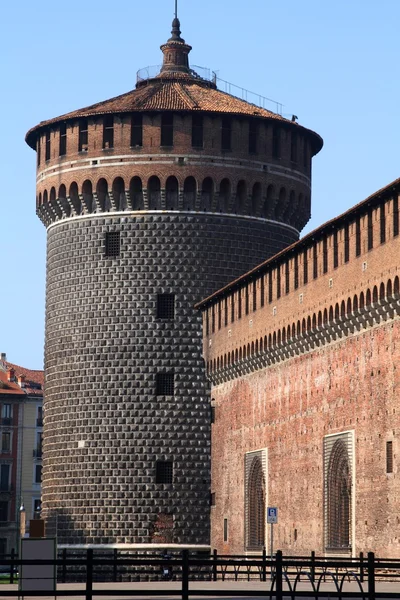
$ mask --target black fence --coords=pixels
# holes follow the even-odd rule
[[[326,598],[375,600],[379,598],[400,598],[400,559],[379,559],[371,552],[365,558],[362,552],[357,558],[332,558],[318,557],[313,553],[307,557],[284,557],[279,550],[272,560],[264,553],[257,557],[210,554],[190,552],[186,550],[172,554],[141,553],[116,550],[95,551],[91,549],[83,551],[62,549],[55,561],[35,560],[22,560],[14,553],[1,557],[2,573],[12,585],[18,580],[21,565],[51,565],[57,568],[57,580],[59,584],[78,583],[73,590],[66,585],[54,592],[27,589],[25,581],[23,597],[57,596],[70,597],[83,596],[88,600],[111,594],[115,597],[138,596],[173,596],[186,600],[194,596],[241,596],[262,597],[276,600],[304,598],[321,599]],[[0,584],[0,597],[15,597],[21,594],[17,589],[4,589]],[[151,582],[180,582],[176,584],[152,587]],[[116,586],[101,590],[101,582],[114,582]],[[237,582],[235,586],[224,587],[223,582]],[[146,586],[134,584],[135,582],[150,582]],[[208,584],[199,587],[199,582],[208,582]]]

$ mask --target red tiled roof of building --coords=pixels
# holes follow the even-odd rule
[[[19,395],[23,396],[24,392],[17,383],[12,381],[8,381],[8,375],[7,371],[0,370],[0,395]]]
[[[213,83],[189,75],[185,73],[176,73],[172,75],[167,73],[141,83],[136,89],[124,94],[60,116],[40,123],[29,130],[26,136],[27,143],[35,150],[36,133],[41,129],[58,122],[107,114],[114,114],[129,113],[137,111],[199,111],[207,113],[254,116],[260,118],[275,120],[303,129],[300,125],[285,118],[278,114],[216,89]],[[316,145],[320,149],[322,142],[321,138],[314,133]]]
[[[9,369],[14,369],[16,378],[21,375],[25,377],[24,385],[21,389],[20,385],[16,382],[8,382],[8,372],[0,370],[0,380],[8,386],[12,390],[11,393],[17,393],[41,396],[43,395],[44,377],[44,371],[40,370],[31,370],[9,362],[5,361],[4,365]],[[9,393],[6,388],[3,388],[3,393]]]

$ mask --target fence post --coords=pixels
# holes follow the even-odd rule
[[[314,584],[315,580],[315,551],[311,551],[311,560],[310,573],[311,579]]]
[[[262,560],[262,581],[265,582],[266,582],[266,548],[264,545],[263,549]]]
[[[283,574],[282,555],[282,551],[278,550],[276,553],[275,565],[276,587],[276,600],[283,600],[283,592],[282,594],[283,586]]]
[[[13,547],[11,550],[11,554],[10,559],[11,557],[10,572],[10,584],[13,584],[14,582],[14,567],[15,551]]]
[[[368,555],[368,600],[375,600],[375,556],[373,552],[369,552]]]
[[[113,564],[113,581],[117,583],[117,579],[118,573],[117,574],[118,569],[118,565],[117,561],[118,557],[118,549],[114,549]]]
[[[182,551],[182,600],[189,600],[189,551],[186,549]]]
[[[359,558],[360,562],[360,567],[359,574],[360,582],[363,583],[364,581],[364,556],[363,552],[360,552]]]
[[[212,575],[213,581],[217,581],[217,549],[214,549],[213,554],[213,560]]]
[[[86,572],[86,589],[85,600],[93,600],[93,549],[87,549]]]
[[[67,554],[67,550],[65,547],[62,551],[62,562],[63,560],[62,569],[62,583],[66,583],[66,566]]]

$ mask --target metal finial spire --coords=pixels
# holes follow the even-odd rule
[[[178,0],[175,0],[175,18],[178,18]]]

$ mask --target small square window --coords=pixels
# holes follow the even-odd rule
[[[156,483],[163,484],[171,484],[173,481],[173,461],[156,461]]]
[[[105,240],[105,255],[108,257],[116,257],[120,255],[120,232],[107,232]]]
[[[158,294],[157,299],[157,319],[174,319],[175,309],[175,294]]]
[[[157,396],[174,396],[174,373],[157,373],[156,380],[156,392]]]

